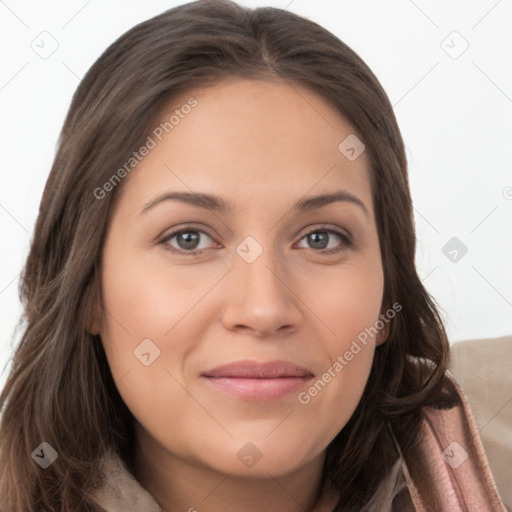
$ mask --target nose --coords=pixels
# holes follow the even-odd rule
[[[237,255],[234,259],[234,267],[229,274],[229,283],[225,302],[221,317],[224,327],[231,331],[245,331],[256,337],[267,338],[278,335],[284,335],[294,333],[299,327],[302,320],[302,314],[299,305],[301,301],[294,291],[294,280],[282,261],[277,262],[275,254],[270,250],[264,250],[256,260],[249,263]]]

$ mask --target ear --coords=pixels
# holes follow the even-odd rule
[[[86,327],[87,331],[92,335],[97,335],[101,333],[102,327],[102,307],[99,301],[100,300],[97,293],[95,294],[93,290],[90,290],[90,295],[85,302],[89,304],[88,308]]]
[[[389,308],[385,304],[380,311],[379,319],[376,323],[376,327],[381,327],[378,332],[375,339],[376,343],[376,347],[386,342],[389,336],[390,330],[390,324],[391,320],[387,317],[385,313]]]
[[[94,318],[89,327],[88,330],[91,335],[96,335],[100,334],[101,330],[99,322],[97,319],[98,318]]]
[[[94,313],[90,316],[92,316],[91,320],[87,323],[87,328],[88,332],[92,335],[98,335],[101,331],[101,324],[99,320],[99,316],[95,310]]]

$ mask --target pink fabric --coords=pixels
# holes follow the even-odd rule
[[[448,410],[444,409],[425,408],[424,437],[421,450],[424,461],[425,475],[435,482],[435,492],[427,491],[421,481],[415,482],[408,478],[408,486],[412,497],[416,512],[430,512],[435,504],[441,504],[443,512],[506,512],[495,485],[468,401],[459,385],[451,373],[447,372],[448,378],[460,398],[460,405]]]

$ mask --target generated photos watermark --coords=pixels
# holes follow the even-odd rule
[[[339,355],[330,367],[305,391],[300,392],[297,398],[299,403],[305,405],[309,403],[313,397],[317,396],[327,385],[334,378],[354,359],[368,343],[369,338],[374,336],[402,310],[402,305],[395,302],[385,313],[381,314],[373,326],[366,328],[357,336],[357,340],[353,340],[349,349],[345,351],[343,355]]]
[[[175,109],[173,113],[168,120],[159,124],[151,133],[147,138],[145,143],[136,151],[133,152],[131,157],[100,187],[96,187],[93,192],[95,198],[99,200],[103,199],[123,180],[158,144],[163,139],[164,135],[169,133],[191,112],[192,108],[198,105],[197,99],[191,96],[180,108]]]

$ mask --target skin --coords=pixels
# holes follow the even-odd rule
[[[298,403],[297,392],[278,400],[257,402],[228,395],[210,386],[201,372],[233,361],[251,359],[260,362],[282,359],[307,368],[316,376],[303,390],[324,374],[366,327],[373,326],[385,309],[382,304],[384,279],[370,185],[369,164],[365,151],[352,163],[338,149],[339,143],[355,131],[331,105],[311,90],[279,81],[270,82],[231,78],[174,98],[162,121],[193,96],[199,104],[148,154],[124,182],[110,222],[103,252],[102,295],[105,313],[95,318],[91,332],[100,333],[118,390],[136,420],[136,477],[166,511],[301,511],[312,508],[318,499],[326,447],[349,420],[359,401],[368,378],[376,344],[386,341],[386,330],[380,332],[307,404]],[[233,213],[214,212],[174,200],[164,201],[141,214],[145,204],[166,191],[211,193],[233,203]],[[293,212],[293,205],[302,198],[344,189],[363,201],[367,211],[349,201],[335,202],[307,212]],[[322,225],[352,236],[353,245],[348,246],[334,233],[323,247],[344,249],[335,254],[325,254],[305,235],[312,230],[322,233]],[[201,237],[197,246],[203,252],[194,256],[174,254],[167,248],[191,252],[177,236],[162,242],[163,237],[192,223],[189,231]],[[149,337],[161,353],[148,367],[133,356],[137,345]],[[249,264],[235,250],[250,235],[264,251]],[[244,465],[236,454],[250,441],[263,457],[251,467]]]

